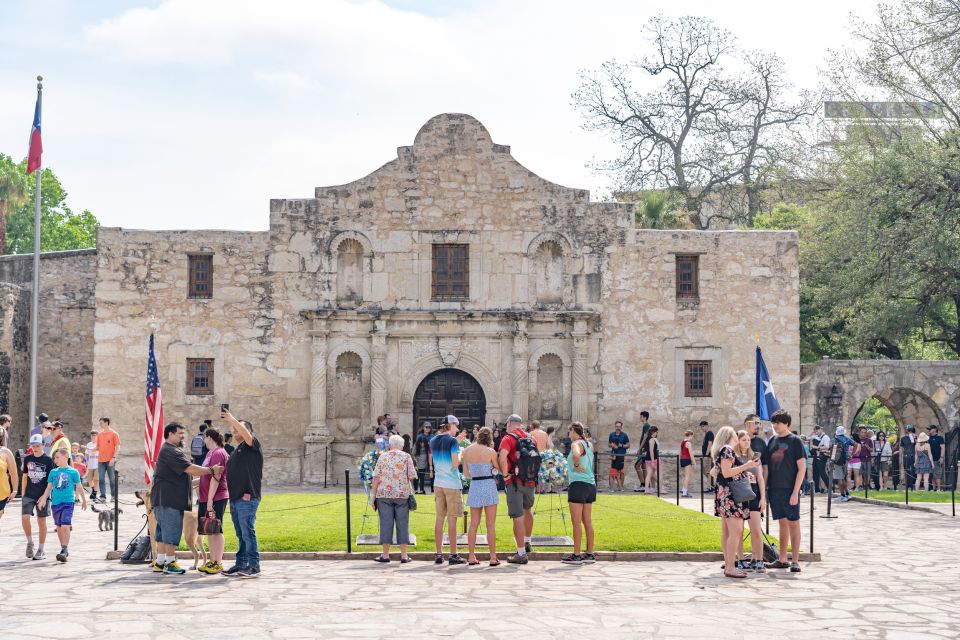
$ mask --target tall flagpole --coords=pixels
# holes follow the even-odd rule
[[[33,288],[31,310],[31,357],[30,380],[30,417],[31,423],[36,420],[37,412],[37,368],[38,350],[40,281],[41,199],[41,178],[42,168],[36,169],[34,237],[33,272]],[[42,104],[42,76],[37,76],[38,110]]]

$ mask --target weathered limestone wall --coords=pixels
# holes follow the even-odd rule
[[[41,280],[37,411],[63,421],[69,436],[90,430],[91,420],[93,365],[94,294],[96,275],[96,250],[45,253],[41,255]],[[0,412],[10,413],[14,422],[11,447],[24,448],[33,419],[29,414],[30,337],[29,333],[33,254],[0,257],[0,331]]]
[[[282,304],[277,304],[271,279],[266,270],[267,233],[215,231],[138,231],[102,227],[98,233],[99,261],[97,284],[94,414],[110,416],[125,443],[120,471],[139,483],[142,455],[146,362],[151,322],[156,322],[155,347],[164,402],[165,420],[185,423],[191,436],[204,418],[219,420],[219,404],[226,402],[238,418],[251,420],[268,456],[268,476],[273,483],[299,483],[309,368],[301,338],[293,330],[302,320],[285,312]],[[213,297],[201,300],[188,298],[188,253],[213,254]],[[214,396],[186,395],[186,358],[214,358]]]
[[[599,366],[591,375],[591,386],[598,395],[595,418],[604,437],[616,419],[622,419],[635,445],[639,444],[640,410],[651,412],[651,424],[659,426],[663,449],[676,450],[684,429],[693,428],[699,443],[698,422],[704,418],[716,427],[728,424],[739,428],[744,415],[754,411],[755,349],[758,339],[780,403],[798,420],[799,396],[799,270],[796,232],[719,231],[715,232],[635,230],[625,246],[612,248],[608,278],[604,279],[601,341]],[[700,291],[698,304],[675,299],[675,254],[699,254]],[[709,398],[684,398],[684,360],[713,360],[713,395]]]

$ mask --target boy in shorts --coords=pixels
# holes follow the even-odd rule
[[[44,453],[44,437],[39,432],[30,436],[30,447],[22,460],[22,495],[21,504],[22,526],[27,541],[26,548],[26,558],[36,560],[45,559],[44,547],[47,534],[47,519],[49,515],[49,506],[45,503],[42,507],[38,502],[46,490],[48,473],[55,467],[52,459]],[[39,537],[39,546],[35,548],[30,519],[36,514]]]
[[[52,506],[53,515],[58,537],[61,544],[61,551],[55,557],[60,562],[67,562],[75,497],[81,501],[83,511],[87,508],[86,496],[83,490],[81,476],[75,468],[68,466],[69,452],[61,448],[54,451],[54,462],[56,466],[47,476],[47,488],[36,505],[42,510],[49,499]]]

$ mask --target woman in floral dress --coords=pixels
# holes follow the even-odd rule
[[[749,519],[749,505],[733,502],[730,483],[746,472],[754,470],[761,464],[755,458],[741,465],[737,465],[734,450],[737,440],[737,434],[732,427],[726,426],[721,428],[716,436],[711,452],[715,467],[717,482],[715,498],[715,515],[722,519],[721,541],[724,558],[724,575],[733,578],[745,578],[746,574],[735,566],[736,558],[743,532],[744,520]]]
[[[378,457],[373,473],[373,481],[370,495],[374,500],[374,506],[379,515],[380,527],[380,540],[382,547],[382,555],[376,558],[377,562],[388,563],[394,531],[396,527],[396,540],[401,552],[401,563],[411,562],[407,552],[409,541],[409,512],[408,499],[411,494],[411,482],[417,475],[412,457],[402,450],[405,442],[401,436],[394,434],[388,440],[389,450],[384,452]]]

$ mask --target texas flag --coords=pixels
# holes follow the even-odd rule
[[[760,347],[756,346],[756,413],[761,420],[770,420],[772,415],[781,408],[770,379],[770,377],[762,356]]]
[[[41,131],[41,95],[38,91],[38,94],[35,109],[35,114],[30,137],[27,171],[28,174],[41,167],[42,146]]]

